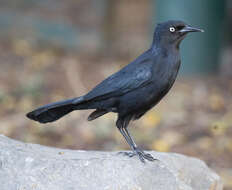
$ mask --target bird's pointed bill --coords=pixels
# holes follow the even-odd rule
[[[204,32],[204,30],[190,26],[186,25],[188,26],[186,26],[182,29],[179,31],[182,33],[195,32]]]

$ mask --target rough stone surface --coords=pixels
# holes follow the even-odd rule
[[[80,151],[51,148],[34,144],[28,144],[16,141],[0,135],[0,189],[3,190],[222,190],[222,184],[219,176],[209,169],[203,161],[193,158],[184,156],[179,154],[169,153],[149,152],[160,161],[141,163],[137,157],[129,158],[115,152]]]

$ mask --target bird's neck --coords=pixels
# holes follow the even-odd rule
[[[174,53],[179,53],[179,46],[177,46],[173,44],[167,44],[169,45],[165,44],[165,45],[153,43],[151,47],[151,51],[153,55],[154,53],[154,55],[158,53],[158,54],[162,52],[172,53],[176,52]]]

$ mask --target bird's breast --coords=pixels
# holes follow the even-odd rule
[[[158,65],[157,64],[157,68],[154,68],[154,74],[152,86],[152,90],[150,96],[150,97],[154,103],[157,103],[159,101],[166,95],[173,85],[176,79],[180,66],[180,59],[176,56],[177,57],[172,57],[166,58],[169,60],[165,60]]]

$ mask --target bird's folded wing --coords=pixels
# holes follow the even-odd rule
[[[117,96],[119,96],[144,86],[151,82],[152,71],[151,66],[150,64],[142,63],[144,64],[134,65],[129,65],[116,73],[107,78],[98,85],[87,94],[84,97],[85,100],[98,100],[105,99]]]

